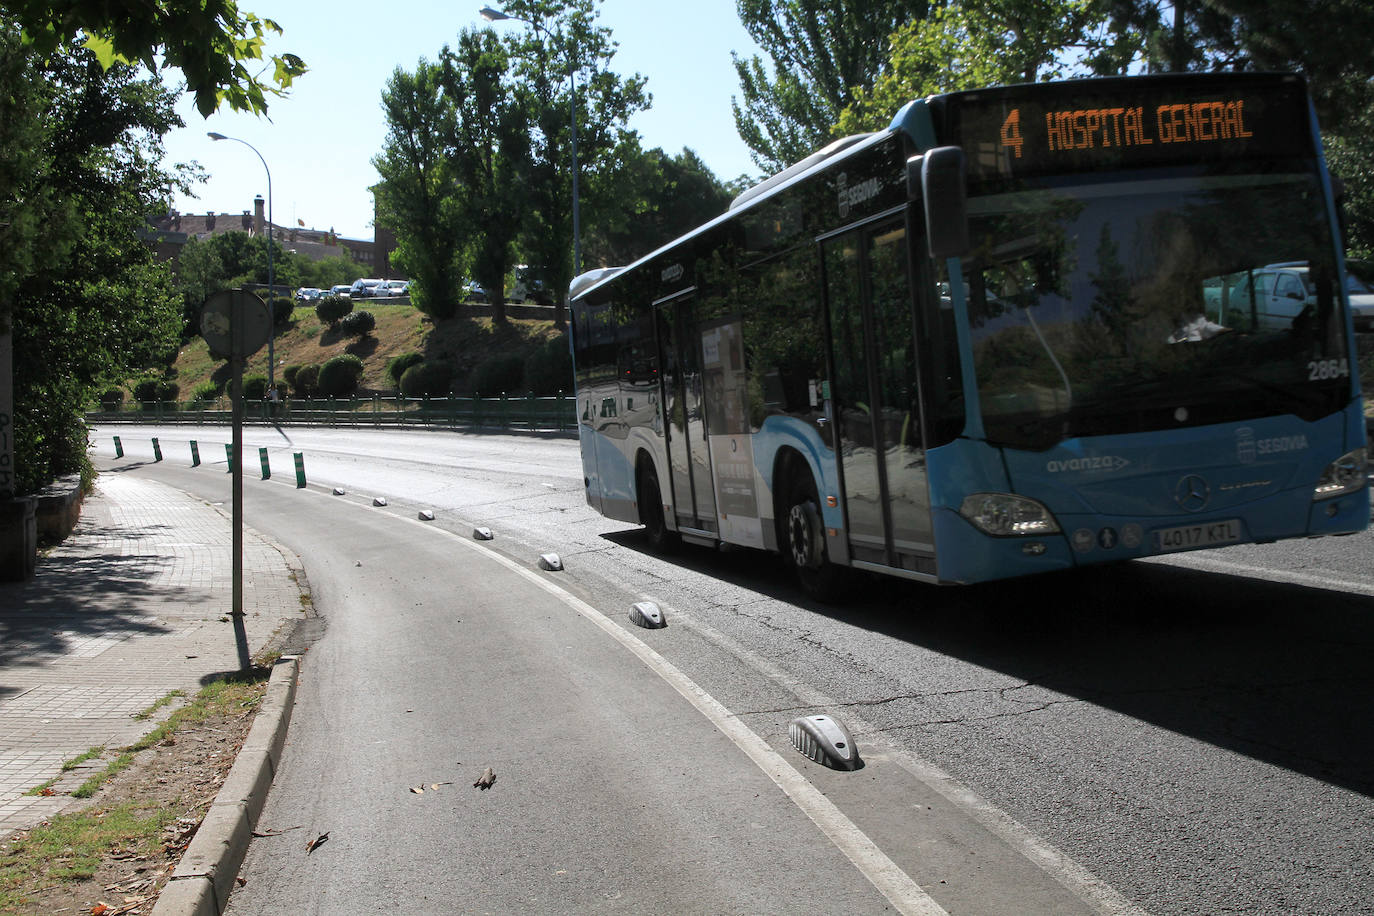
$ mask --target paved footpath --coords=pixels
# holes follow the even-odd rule
[[[64,542],[39,560],[35,579],[24,583],[0,583],[0,839],[14,830],[30,827],[77,802],[67,794],[126,746],[151,730],[175,708],[175,702],[147,721],[133,717],[176,689],[190,697],[217,674],[235,671],[239,665],[232,621],[232,526],[228,511],[161,484],[106,470],[85,502],[77,528]],[[303,615],[301,596],[306,589],[298,558],[247,528],[244,539],[243,607],[250,652],[256,653]],[[60,775],[62,764],[94,747],[107,747],[106,760],[95,759],[62,776],[51,797],[23,793]]]

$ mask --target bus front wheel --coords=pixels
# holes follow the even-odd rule
[[[792,480],[786,505],[784,550],[802,588],[810,595],[826,602],[839,597],[841,570],[829,561],[825,543],[825,531],[815,484],[809,474],[798,474]]]

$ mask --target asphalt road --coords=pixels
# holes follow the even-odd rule
[[[844,608],[808,605],[767,556],[688,549],[669,562],[648,554],[639,533],[585,508],[575,441],[447,434],[249,429],[249,444],[271,448],[275,480],[247,480],[248,522],[300,552],[330,629],[309,656],[292,748],[268,808],[277,828],[308,820],[281,849],[259,839],[231,910],[327,912],[377,887],[408,904],[392,911],[476,911],[789,912],[808,899],[812,910],[874,912],[927,897],[951,912],[1372,913],[1374,567],[1369,536],[1236,548],[987,587],[939,590],[884,580],[864,580]],[[461,543],[476,524],[498,532],[487,548],[528,570],[541,552],[558,551],[568,569],[545,577],[629,633],[624,611],[639,596],[660,601],[670,627],[635,635],[818,790],[882,857],[859,865],[773,777],[661,676],[570,603]],[[110,455],[109,433],[123,435],[131,467],[152,456],[145,436],[160,435],[167,461],[134,469],[213,499],[227,491],[220,432],[200,445],[219,462],[189,471],[185,427],[135,431],[96,430],[99,454]],[[791,751],[784,731],[791,716],[826,711],[850,725],[869,765],[850,775],[826,771]],[[537,764],[516,808],[494,806],[504,767]],[[328,811],[345,828],[314,856],[295,854]],[[887,860],[921,892],[909,900],[881,882]],[[505,753],[490,793],[468,785],[498,749]],[[290,452],[303,451],[312,493],[293,491]],[[420,797],[405,788],[461,775],[469,778]],[[569,847],[595,864],[566,879]],[[437,512],[429,532],[412,520],[418,507]],[[527,811],[549,815],[532,843]]]

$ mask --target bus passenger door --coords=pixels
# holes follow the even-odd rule
[[[822,245],[833,374],[831,387],[841,475],[841,495],[851,556],[854,560],[934,575],[934,549],[919,404],[917,335],[908,270],[908,241],[903,217],[895,217],[827,239]]]
[[[713,533],[717,530],[715,502],[708,445],[699,336],[695,331],[695,319],[691,291],[657,304],[658,332],[664,367],[663,379],[664,393],[663,413],[674,508],[678,527]]]

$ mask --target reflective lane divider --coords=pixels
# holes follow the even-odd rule
[[[115,435],[113,438],[116,458],[120,458],[124,457],[124,452],[121,441],[119,436]]]
[[[261,478],[265,480],[270,478],[271,475],[269,463],[268,450],[266,447],[260,447],[259,453],[261,468]]]
[[[198,445],[196,440],[190,440],[189,444],[192,458],[192,467],[198,467],[201,462],[198,449]]]
[[[161,462],[163,459],[159,443],[159,439],[154,436],[151,440],[155,458],[155,462]]]
[[[229,473],[232,473],[234,469],[233,452],[232,444],[226,443],[224,447],[225,448],[226,458]]]
[[[296,484],[297,488],[306,488],[306,482],[303,455],[300,451],[293,454],[296,474]]]

